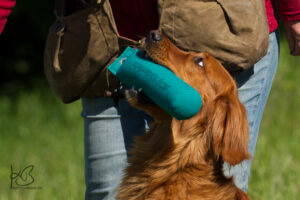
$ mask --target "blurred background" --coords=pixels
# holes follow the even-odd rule
[[[18,1],[0,38],[0,170],[0,200],[39,200],[84,199],[84,192],[85,188],[84,177],[83,142],[83,124],[80,116],[81,108],[80,100],[67,105],[60,102],[51,91],[43,73],[43,51],[48,29],[54,20],[52,0],[41,1],[33,0],[31,1]],[[283,31],[281,31],[280,58],[279,66],[268,102],[264,113],[253,163],[249,188],[249,194],[252,199],[273,200],[280,200],[284,199],[293,200],[300,199],[300,64],[300,57],[290,57],[288,48]],[[33,189],[11,189],[11,181],[10,176],[12,172],[17,172],[31,165],[33,167],[31,174],[34,178]]]

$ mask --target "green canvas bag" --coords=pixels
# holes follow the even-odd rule
[[[104,1],[99,4],[95,4],[89,7],[82,9],[64,17],[59,17],[50,28],[47,38],[44,55],[44,68],[45,74],[51,88],[58,97],[65,103],[69,103],[81,97],[88,97],[103,96],[105,89],[114,88],[119,84],[118,80],[108,73],[105,67],[119,55],[119,41],[112,13],[108,1]]]
[[[118,57],[126,45],[139,45],[138,42],[119,36],[110,5],[108,0],[89,0],[94,2],[89,6],[64,17],[64,14],[59,14],[54,24],[50,27],[45,48],[44,59],[44,70],[50,86],[56,95],[65,103],[69,103],[81,97],[98,97],[103,96],[106,90],[113,90],[119,86],[118,80],[107,71],[107,66]],[[242,71],[250,67],[266,54],[268,47],[268,27],[263,0],[158,0],[158,12],[160,16],[159,28],[175,45],[184,50],[197,51],[207,51],[217,58],[225,67],[230,72]],[[68,0],[56,0],[63,8]]]

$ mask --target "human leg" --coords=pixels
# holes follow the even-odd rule
[[[84,133],[85,165],[85,174],[86,190],[85,199],[88,200],[113,200],[117,186],[122,176],[122,171],[126,165],[127,161],[127,150],[134,139],[131,139],[136,135],[142,133],[145,126],[147,124],[145,120],[149,120],[149,118],[146,114],[131,107],[125,100],[121,100],[118,107],[115,106],[113,100],[108,98],[103,98],[87,99],[83,98],[82,103],[83,108],[82,115],[84,119]]]
[[[278,35],[274,32],[270,34],[269,41],[269,48],[267,54],[257,63],[253,67],[242,73],[233,75],[238,85],[239,89],[239,97],[241,101],[244,105],[247,111],[247,116],[249,123],[250,132],[249,139],[249,151],[253,157],[257,140],[260,123],[262,118],[263,112],[265,106],[269,95],[276,71],[278,64],[279,49],[278,42]],[[238,187],[246,192],[248,189],[248,181],[250,176],[250,172],[252,160],[245,160],[240,164],[233,167],[228,165],[227,162],[224,166],[224,171],[227,176],[234,176],[235,183]]]

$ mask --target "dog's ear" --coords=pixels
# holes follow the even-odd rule
[[[213,149],[214,153],[217,157],[222,156],[223,160],[227,162],[232,165],[236,165],[246,159],[252,158],[248,151],[248,146],[249,130],[247,118],[246,111],[244,107],[240,102],[236,94],[228,94],[219,96],[213,101],[211,109],[214,113],[211,113],[212,118],[209,120],[211,136],[211,142]]]

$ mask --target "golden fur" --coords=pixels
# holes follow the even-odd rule
[[[197,90],[201,95],[203,103],[202,107],[198,114],[187,120],[177,120],[150,101],[146,103],[139,101],[138,94],[131,91],[127,92],[127,99],[133,106],[145,111],[156,120],[151,126],[150,131],[142,136],[137,137],[132,151],[132,155],[129,159],[129,165],[126,169],[117,197],[118,200],[245,200],[250,199],[246,194],[235,186],[232,178],[226,178],[223,173],[222,168],[224,160],[234,166],[245,159],[251,158],[248,152],[248,125],[245,108],[239,101],[236,84],[230,75],[218,61],[208,53],[185,52],[174,46],[164,35],[160,42],[146,42],[145,49],[148,55],[156,62],[167,67],[182,79]],[[203,59],[204,67],[200,67],[195,61]]]

